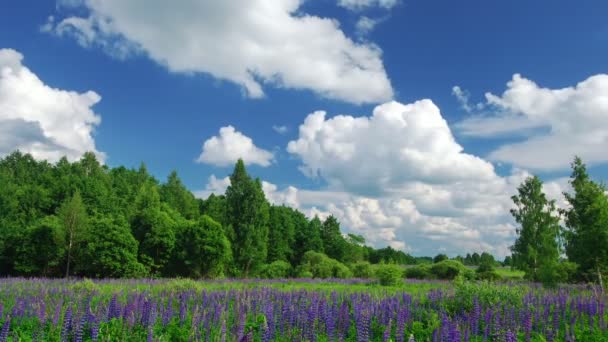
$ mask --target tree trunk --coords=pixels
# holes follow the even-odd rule
[[[74,233],[70,232],[70,239],[68,249],[67,261],[66,272],[66,279],[70,279],[69,278],[70,263],[72,244],[73,238],[73,234]]]

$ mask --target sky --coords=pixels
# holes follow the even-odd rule
[[[0,6],[0,157],[17,149],[53,163],[63,156],[76,161],[85,151],[93,151],[108,166],[138,167],[142,162],[161,181],[174,169],[198,198],[225,191],[236,159],[243,158],[251,175],[261,178],[266,196],[272,203],[289,205],[313,217],[337,216],[344,232],[362,234],[373,247],[391,246],[415,255],[458,254],[482,250],[504,258],[516,236],[516,226],[509,212],[518,185],[532,174],[542,177],[547,195],[566,207],[561,193],[568,190],[569,164],[577,154],[588,164],[591,175],[600,182],[608,178],[608,10],[608,1],[564,1],[314,0],[186,0],[175,2],[156,0],[4,0]]]

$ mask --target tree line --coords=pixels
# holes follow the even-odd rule
[[[0,276],[38,276],[53,277],[72,276],[95,277],[250,277],[280,275],[294,275],[299,268],[303,274],[311,274],[310,260],[318,260],[322,263],[353,264],[360,262],[410,264],[418,262],[416,258],[390,247],[375,249],[366,245],[363,236],[342,233],[338,220],[331,215],[323,221],[317,217],[309,219],[301,212],[289,207],[270,204],[265,197],[260,180],[252,178],[247,172],[243,162],[239,160],[230,176],[231,184],[224,194],[212,194],[206,199],[197,199],[183,184],[175,171],[163,183],[151,176],[143,163],[138,169],[101,165],[93,153],[86,153],[79,161],[69,162],[65,157],[54,164],[36,160],[29,154],[15,152],[0,160]]]

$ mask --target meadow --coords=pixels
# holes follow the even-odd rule
[[[348,279],[211,280],[207,281],[181,280],[55,280],[39,278],[2,278],[0,282],[0,341],[434,341],[608,341],[605,307],[606,299],[595,287],[569,285],[554,289],[545,289],[535,284],[464,282],[406,280],[394,286],[381,286],[372,280]]]

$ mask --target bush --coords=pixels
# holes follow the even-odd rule
[[[353,274],[349,268],[345,265],[339,262],[336,262],[333,267],[332,273],[335,278],[345,279],[350,278],[354,275]]]
[[[434,278],[433,274],[430,271],[430,265],[422,264],[424,265],[420,265],[412,267],[406,268],[405,272],[405,276],[406,278],[417,279],[430,279]]]
[[[476,272],[477,279],[481,280],[492,281],[497,281],[502,279],[502,277],[494,270],[489,270],[491,271],[480,272]]]
[[[311,273],[313,278],[329,278],[333,277],[338,278],[347,278],[353,276],[349,269],[343,264],[336,260],[328,257],[328,256],[322,253],[311,251],[307,251],[302,258],[302,263],[298,268],[298,274],[301,275],[305,272]]]
[[[518,307],[522,305],[525,292],[525,288],[518,286],[499,285],[495,284],[490,285],[484,282],[468,282],[462,281],[455,283],[455,293],[448,305],[452,312],[459,312],[472,310],[476,299],[480,306],[491,307],[498,305],[510,305]]]
[[[459,262],[454,260],[446,260],[430,265],[430,271],[435,277],[439,279],[452,280],[461,274],[465,279],[471,280],[475,278],[474,272]]]
[[[572,262],[567,261],[563,261],[561,262],[560,262],[557,268],[558,277],[559,281],[564,283],[567,282],[572,282],[575,280],[575,276],[577,272],[578,266],[577,264]]]
[[[351,269],[355,278],[371,278],[375,275],[369,262],[358,262],[356,263],[351,265]]]
[[[495,271],[493,264],[493,262],[484,260],[476,270],[475,272],[477,277],[477,279],[491,281],[501,280],[501,276]]]
[[[378,266],[375,273],[376,278],[378,279],[381,285],[386,286],[394,286],[399,284],[402,282],[403,274],[403,270],[400,266],[392,264],[384,264]]]
[[[300,270],[300,271],[297,276],[299,277],[297,278],[313,278],[313,273],[309,271],[304,270]]]
[[[260,274],[261,277],[270,279],[285,278],[289,276],[291,271],[291,265],[283,260],[278,260],[263,266]]]

